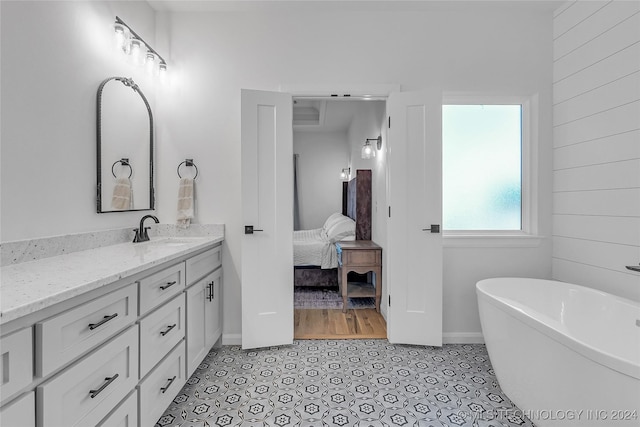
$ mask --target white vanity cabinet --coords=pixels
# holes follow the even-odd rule
[[[134,274],[122,275],[100,287],[2,325],[0,348],[1,401],[0,422],[1,426],[50,427],[99,426],[152,427],[220,336],[222,331],[220,302],[222,277],[220,242],[211,244],[150,265]]]
[[[192,375],[209,351],[220,337],[222,332],[221,321],[221,291],[222,273],[220,251],[221,247],[217,247],[187,261],[186,272],[187,270],[188,286],[186,291],[187,309],[187,372],[188,376]]]

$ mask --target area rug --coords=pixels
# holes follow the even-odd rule
[[[294,309],[342,309],[343,303],[337,287],[333,288],[315,287],[294,287]],[[348,309],[375,308],[375,298],[348,298]]]

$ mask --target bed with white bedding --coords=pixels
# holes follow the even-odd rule
[[[294,247],[294,266],[319,266],[322,268],[335,268],[331,264],[331,257],[327,255],[329,243],[323,240],[321,232],[323,228],[317,228],[319,229],[294,231],[293,239]]]
[[[343,182],[342,213],[333,213],[325,222],[322,228],[317,229],[294,231],[293,237],[294,245],[294,280],[295,286],[320,286],[324,287],[337,286],[337,271],[338,263],[335,242],[343,240],[371,240],[371,170],[359,170],[355,171],[357,176],[348,182]]]
[[[294,231],[293,239],[294,249],[294,266],[319,266],[323,269],[337,268],[338,264],[335,242],[342,240],[355,240],[355,222],[349,218],[339,214],[334,214],[327,219],[323,228]],[[335,223],[333,227],[330,226]]]

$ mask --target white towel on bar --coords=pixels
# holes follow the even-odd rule
[[[177,224],[182,227],[185,228],[189,227],[190,223],[194,216],[194,180],[191,178],[181,178],[179,185],[177,211]]]
[[[116,181],[113,192],[111,204],[112,209],[117,210],[128,210],[132,208],[132,187],[131,182],[129,178],[117,178]]]

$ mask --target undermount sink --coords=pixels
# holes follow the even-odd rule
[[[193,243],[196,243],[202,239],[199,237],[161,237],[159,238],[155,238],[150,240],[145,244],[152,245],[175,246],[180,246]]]

